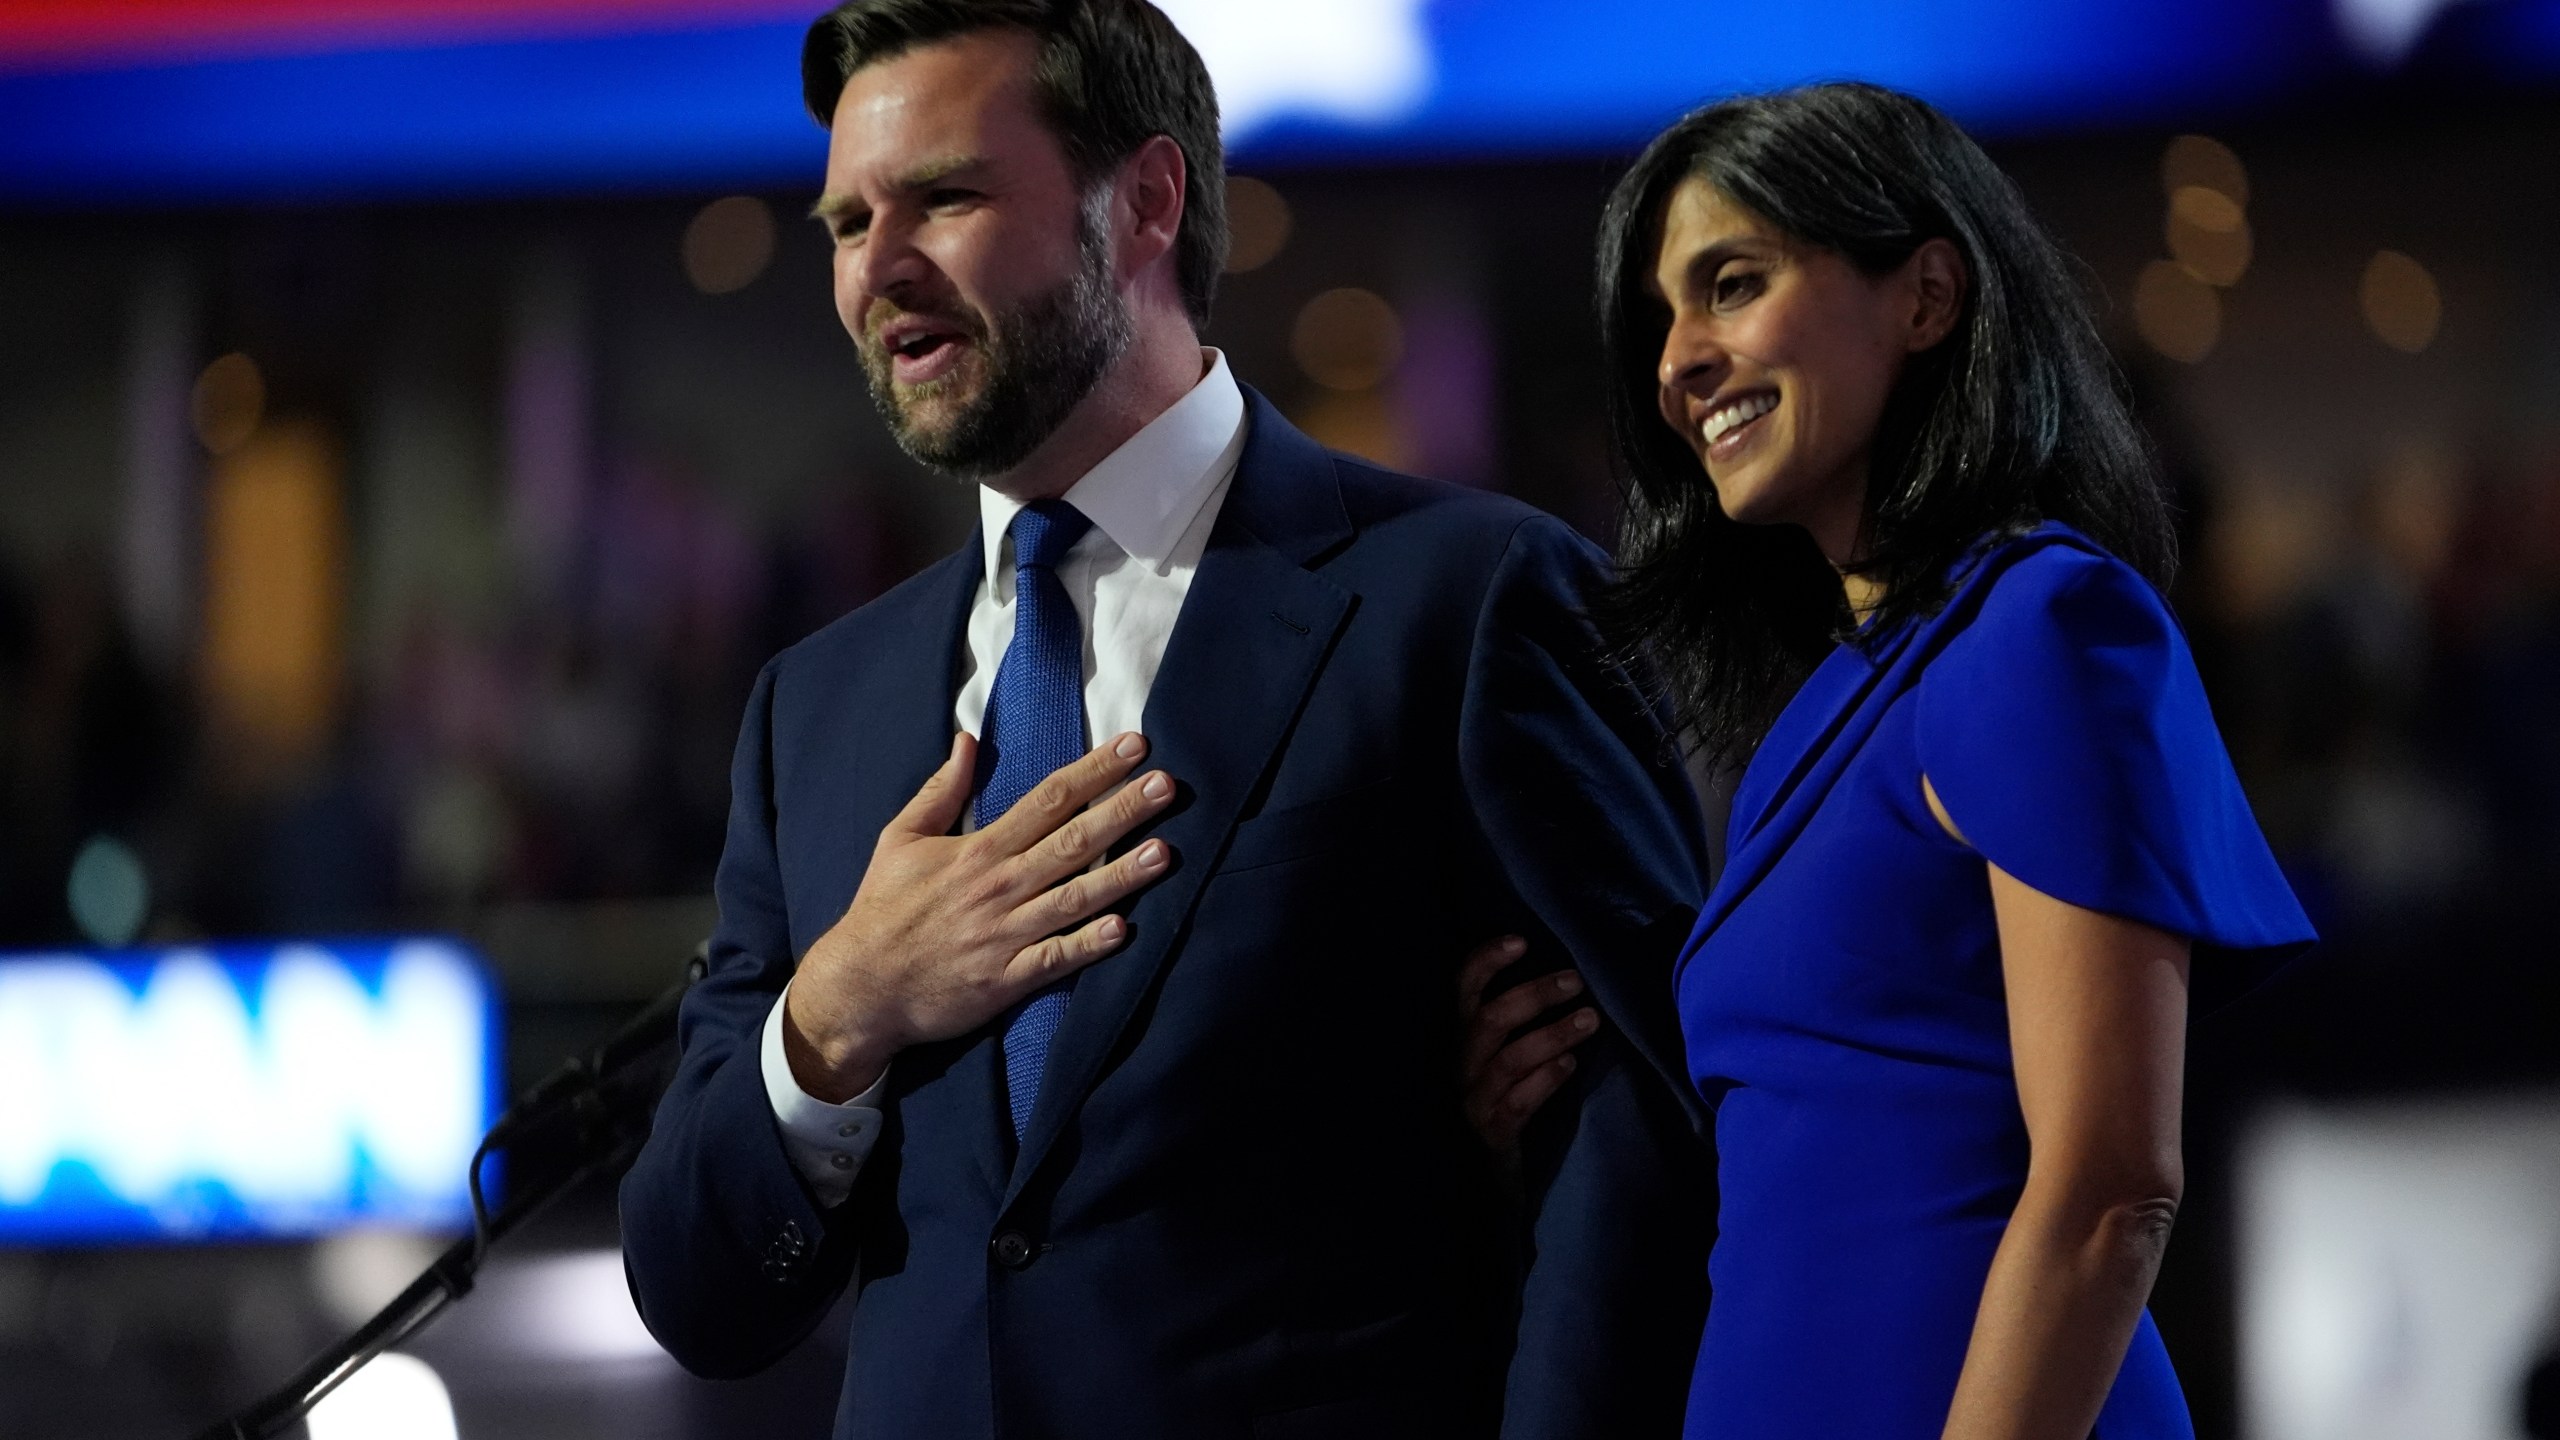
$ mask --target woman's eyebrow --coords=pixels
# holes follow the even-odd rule
[[[1756,236],[1739,235],[1720,238],[1694,252],[1680,267],[1679,282],[1684,291],[1693,291],[1712,276],[1717,268],[1732,257],[1759,258],[1756,253],[1766,248]],[[1659,298],[1664,298],[1655,276],[1647,275],[1645,288]]]
[[[1684,282],[1694,283],[1703,277],[1709,276],[1727,260],[1735,258],[1764,258],[1769,247],[1757,236],[1741,235],[1720,239],[1704,247],[1693,255],[1683,269]]]

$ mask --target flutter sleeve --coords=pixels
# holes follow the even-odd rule
[[[1984,858],[2038,891],[2082,907],[2140,921],[2198,943],[2197,988],[2228,998],[2307,946],[2315,934],[2254,819],[2211,715],[2190,650],[2161,598],[2140,576],[2118,561],[2071,544],[2047,544],[2011,564],[1991,581],[1977,617],[1928,666],[1919,685],[1918,738],[1922,769],[1958,830]]]

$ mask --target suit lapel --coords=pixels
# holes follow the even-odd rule
[[[845,708],[826,719],[828,726],[861,738],[863,749],[847,769],[846,815],[875,816],[883,824],[906,804],[947,755],[953,741],[953,702],[960,682],[969,609],[984,570],[983,551],[973,528],[969,543],[924,571],[877,618],[877,641],[866,638],[866,661],[842,702]]]
[[[1005,1199],[1010,1204],[1085,1098],[1172,953],[1246,803],[1269,770],[1354,603],[1354,597],[1304,568],[1351,534],[1329,458],[1248,388],[1249,441],[1172,635],[1147,704],[1142,728],[1152,745],[1149,765],[1172,775],[1183,788],[1173,811],[1151,831],[1172,846],[1178,861],[1172,874],[1139,897],[1129,913],[1132,937],[1124,950],[1081,973],[1057,1036]]]
[[[878,616],[877,649],[825,722],[830,730],[859,738],[860,748],[840,771],[843,789],[828,801],[836,815],[865,817],[874,830],[903,808],[948,754],[953,738],[953,706],[965,661],[965,627],[984,569],[983,547],[974,524],[966,544],[916,577]],[[938,1071],[961,1089],[961,1101],[989,1117],[968,1142],[990,1191],[1001,1191],[1008,1173],[1003,1131],[1005,1123],[994,1033],[983,1031],[935,1046],[950,1052],[902,1061],[908,1075]],[[860,877],[857,868],[828,918],[840,912]]]

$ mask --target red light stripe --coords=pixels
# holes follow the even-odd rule
[[[680,29],[814,18],[826,0],[364,0],[0,0],[0,67],[113,65],[209,57],[455,43],[479,40]]]

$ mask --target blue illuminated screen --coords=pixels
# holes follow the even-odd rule
[[[2197,123],[2414,68],[2467,84],[2541,84],[2560,72],[2560,0],[1800,0],[1759,7],[1653,0],[1157,0],[1200,49],[1218,85],[1230,146],[1242,164],[1486,154],[1626,152],[1684,109],[1723,95],[1814,79],[1865,78],[1917,92],[1987,133],[2086,125]],[[283,7],[249,0],[194,5],[212,32],[77,19],[112,9],[101,0],[29,0],[15,21],[0,7],[0,197],[76,204],[422,195],[677,185],[815,185],[825,142],[800,105],[797,58],[803,29],[820,0],[530,0],[512,8],[423,0]]]
[[[37,1244],[313,1235],[359,1224],[448,1229],[468,1224],[467,1163],[493,1114],[496,1031],[493,993],[481,963],[465,948],[441,939],[404,939],[0,956],[0,1243]]]

